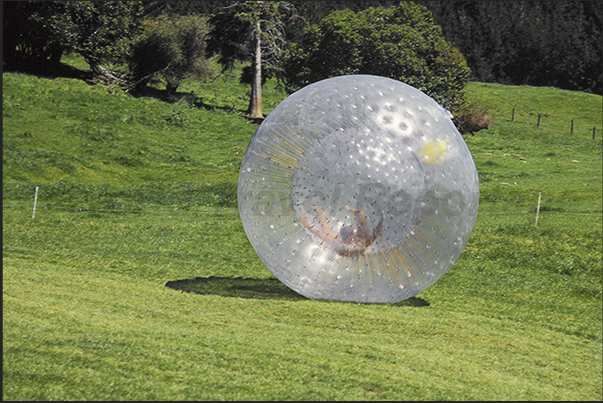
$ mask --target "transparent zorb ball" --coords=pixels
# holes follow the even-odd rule
[[[450,113],[421,91],[396,80],[368,75],[352,75],[327,79],[308,86],[290,95],[271,112],[256,131],[245,153],[240,172],[238,186],[239,210],[246,234],[261,260],[278,279],[293,290],[309,298],[376,303],[394,303],[414,296],[432,284],[448,270],[459,257],[469,238],[476,218],[479,198],[478,175],[471,155],[462,137],[452,123]]]

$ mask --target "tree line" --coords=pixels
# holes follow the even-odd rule
[[[445,37],[454,43],[465,57],[472,72],[472,79],[477,81],[519,85],[548,86],[603,94],[603,7],[600,1],[416,1],[432,10],[436,23],[441,25]]]
[[[507,84],[548,85],[568,89],[601,93],[601,7],[597,1],[427,1],[405,2],[383,1],[297,1],[283,2],[255,1],[149,1],[23,1],[4,3],[3,68],[49,70],[59,66],[62,53],[75,51],[84,57],[94,74],[101,73],[103,62],[126,65],[134,87],[141,90],[154,80],[163,79],[168,93],[175,93],[180,82],[187,77],[201,78],[213,75],[213,55],[225,71],[237,60],[251,63],[243,71],[241,81],[251,85],[249,117],[261,117],[261,86],[266,77],[275,76],[290,91],[324,78],[344,74],[375,74],[401,80],[421,89],[455,114],[458,128],[474,120],[477,110],[464,100],[464,88],[469,79]]]
[[[444,1],[416,0],[415,3],[425,6],[432,12],[435,24],[441,26],[444,38],[454,44],[464,56],[471,71],[471,80],[514,85],[554,86],[559,88],[603,94],[603,7],[600,1],[482,1],[450,0]],[[357,12],[373,7],[389,7],[397,5],[400,1],[372,0],[342,0],[336,1],[289,1],[309,24],[316,24],[333,11],[348,9]],[[173,2],[178,4],[167,4],[163,2],[151,2],[147,7],[148,12],[186,13],[197,12],[212,14],[228,1],[204,1],[200,2]],[[298,40],[301,32],[295,31],[291,33],[292,40]]]

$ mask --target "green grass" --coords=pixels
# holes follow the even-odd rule
[[[494,124],[490,129],[465,137],[479,170],[481,198],[475,229],[461,258],[437,283],[410,300],[392,305],[345,303],[304,299],[274,279],[254,252],[245,235],[236,206],[236,184],[242,153],[257,126],[242,117],[248,89],[228,74],[208,83],[185,82],[180,90],[210,108],[195,108],[185,99],[172,103],[120,93],[109,95],[105,86],[91,86],[78,80],[3,73],[3,399],[8,400],[561,400],[598,400],[602,399],[601,138],[592,141],[592,126],[601,131],[601,96],[553,89],[470,83],[468,96],[490,106]],[[264,114],[268,113],[285,95],[270,81],[265,89]],[[31,216],[36,185],[40,192],[35,220]],[[538,226],[534,226],[538,193],[542,195]],[[575,119],[575,135],[569,135],[570,120]],[[547,115],[536,128],[537,114]],[[512,108],[516,108],[516,122],[510,122]]]

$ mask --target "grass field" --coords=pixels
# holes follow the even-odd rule
[[[243,117],[248,89],[226,74],[209,83],[186,82],[179,90],[188,96],[173,102],[121,93],[109,95],[105,86],[91,86],[80,80],[3,73],[3,399],[9,400],[602,400],[602,385],[602,96],[553,89],[470,83],[467,94],[490,108],[494,125],[465,139],[475,159],[480,179],[480,205],[475,228],[463,255],[438,282],[414,298],[394,305],[344,303],[304,299],[274,279],[253,251],[243,231],[236,204],[236,183],[243,152],[257,126]],[[263,90],[265,115],[286,96],[270,81]],[[534,226],[538,193],[542,195],[538,226]],[[36,186],[40,191],[35,218],[31,217]],[[571,120],[575,120],[574,135],[569,135]]]

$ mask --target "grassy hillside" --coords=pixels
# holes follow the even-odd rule
[[[601,146],[602,97],[555,89],[470,83],[469,96],[491,107],[494,126],[466,138],[480,175],[480,206],[475,229],[461,258],[438,282],[414,298],[392,306],[306,300],[279,283],[263,265],[246,239],[236,206],[236,182],[243,151],[257,126],[242,117],[248,89],[226,75],[208,83],[186,83],[179,90],[190,95],[174,103],[117,93],[76,80],[3,73],[3,399],[8,400],[235,400],[408,400],[598,400],[602,399]],[[264,113],[268,113],[285,95],[270,81],[264,91]],[[534,227],[538,193],[542,195],[538,227]],[[31,218],[36,186],[40,188],[36,216]],[[575,119],[575,135],[569,135],[571,119]],[[598,127],[597,138],[592,141],[592,126]]]

